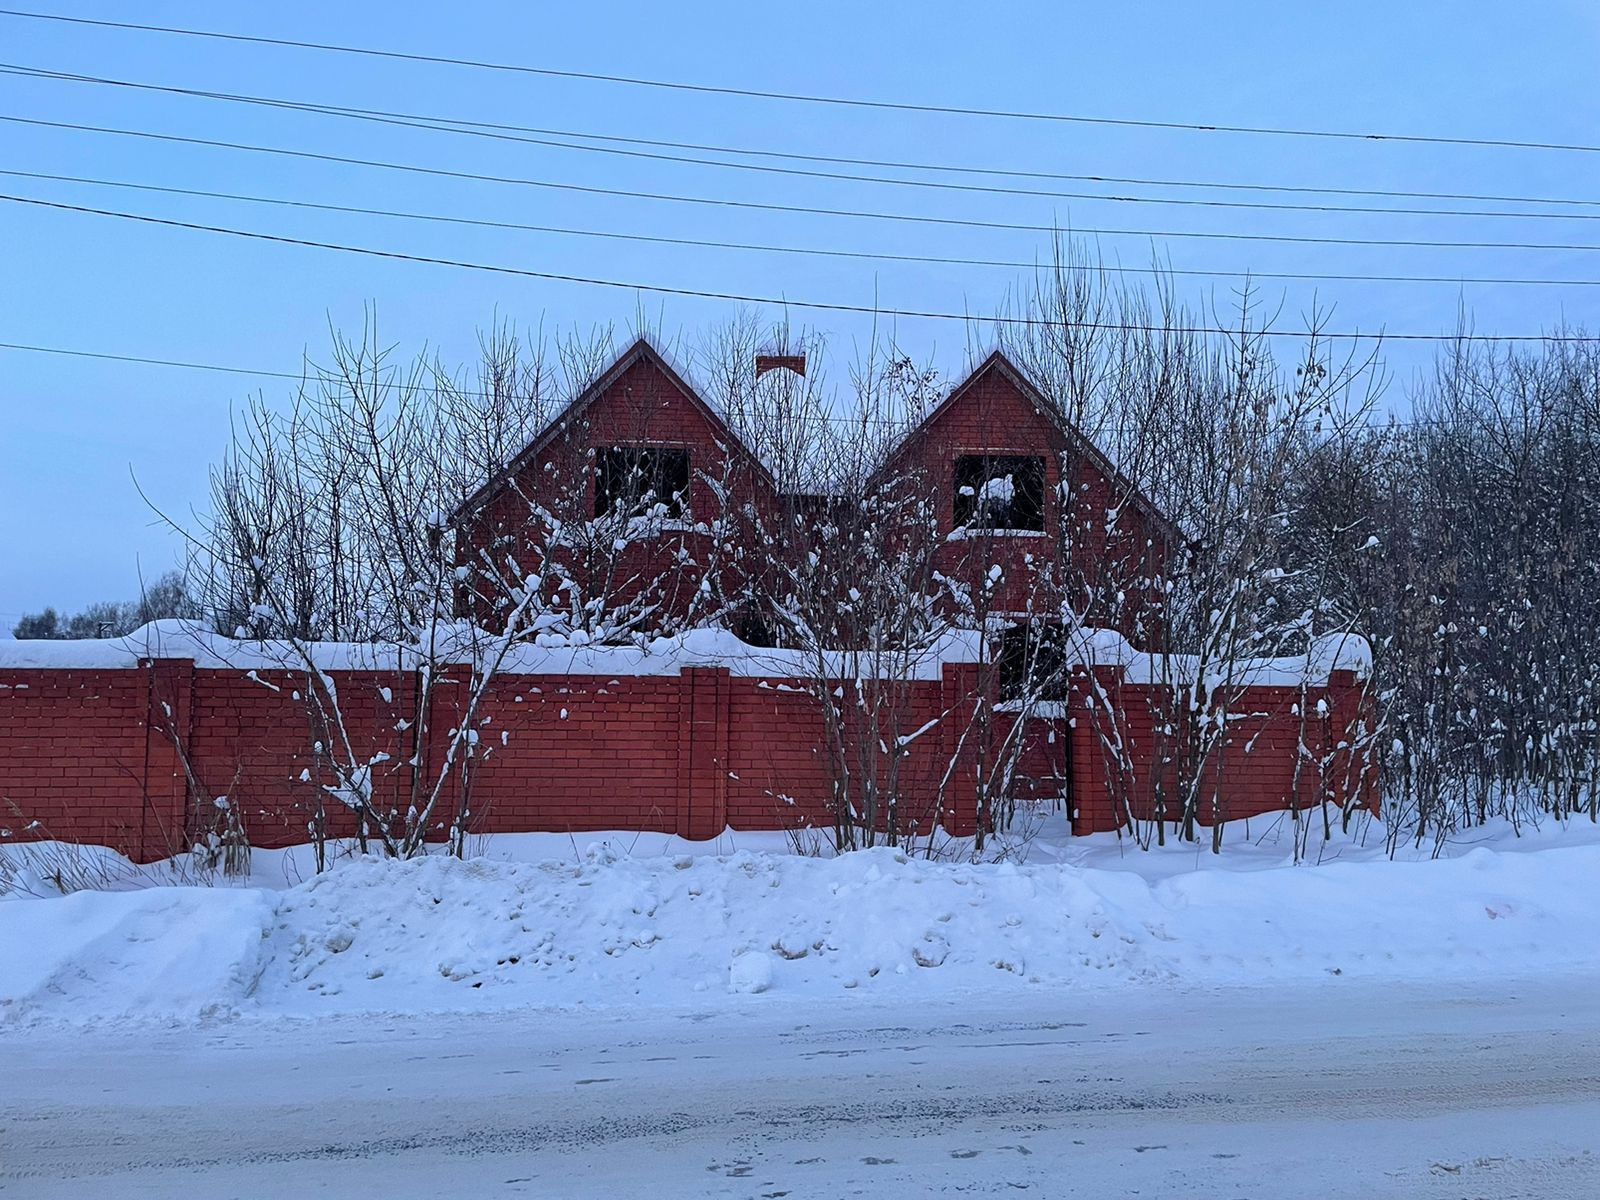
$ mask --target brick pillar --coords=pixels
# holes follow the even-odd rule
[[[1101,739],[1105,716],[1092,714],[1090,691],[1094,684],[1084,672],[1074,672],[1068,711],[1073,721],[1069,731],[1074,835],[1115,831],[1123,818],[1115,803],[1113,782],[1108,776],[1110,768]],[[1113,666],[1093,667],[1094,680],[1114,705],[1122,704],[1123,684],[1121,668]],[[1148,765],[1140,762],[1135,768],[1142,773]]]
[[[459,728],[465,715],[471,681],[470,671],[465,667],[440,664],[428,697],[427,728],[421,759],[422,794],[423,798],[445,768],[446,756],[453,731]],[[443,784],[424,837],[435,841],[447,838],[461,800],[460,776],[463,747]],[[396,772],[396,782],[400,788],[397,806],[403,820],[410,801],[411,771]],[[413,672],[413,695],[422,685]],[[469,828],[475,823],[469,819]]]
[[[1348,670],[1330,671],[1326,694],[1330,712],[1330,750],[1341,741],[1348,743],[1347,749],[1332,757],[1329,771],[1336,771],[1335,780],[1342,788],[1347,775],[1351,786],[1363,790],[1358,801],[1376,816],[1381,815],[1381,782],[1379,774],[1375,769],[1365,774],[1359,773],[1360,764],[1353,746],[1357,725],[1364,716],[1371,718],[1371,698],[1361,686],[1355,672]],[[1352,797],[1339,796],[1340,802],[1347,803]]]
[[[942,820],[946,832],[955,837],[974,836],[977,830],[979,748],[976,742],[980,734],[972,725],[980,690],[980,666],[975,663],[944,663],[941,676],[941,708],[944,713],[941,741],[943,763],[947,765],[949,780],[945,788]]]
[[[729,744],[731,720],[731,674],[725,667],[685,666],[680,673],[679,773],[675,833],[690,840],[707,840],[721,834],[727,822]]]
[[[1100,756],[1093,718],[1089,710],[1089,684],[1082,670],[1073,670],[1068,692],[1066,728],[1062,731],[1067,743],[1065,752],[1067,769],[1069,813],[1073,833],[1078,836],[1098,831],[1094,819],[1096,811],[1095,777],[1104,767],[1095,768]]]
[[[188,659],[141,659],[140,666],[146,675],[147,689],[145,765],[139,839],[133,855],[139,861],[153,861],[189,847],[189,785],[182,755],[190,750],[193,721],[194,662]]]

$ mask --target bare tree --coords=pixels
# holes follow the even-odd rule
[[[472,777],[476,761],[493,752],[480,735],[491,721],[491,683],[517,643],[565,621],[546,601],[537,569],[504,581],[504,600],[483,623],[455,618],[456,591],[463,581],[446,519],[487,467],[508,460],[545,407],[548,371],[503,329],[485,340],[477,387],[465,387],[423,357],[398,370],[370,324],[359,340],[335,335],[329,365],[314,370],[287,412],[256,402],[237,420],[230,452],[212,477],[212,509],[195,536],[194,576],[207,581],[207,605],[223,630],[251,640],[250,661],[292,674],[308,722],[310,827],[321,867],[333,811],[351,813],[359,841],[401,858],[415,854],[440,830],[459,854],[474,817]],[[360,742],[351,707],[372,701],[343,690],[340,675],[349,669],[384,670],[407,686],[384,689],[383,701],[406,709],[387,744]],[[447,713],[445,730],[430,726]]]

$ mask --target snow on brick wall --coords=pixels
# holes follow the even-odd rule
[[[504,674],[496,678],[484,706],[473,795],[474,832],[652,830],[710,839],[727,827],[772,830],[830,823],[827,767],[817,748],[826,741],[818,707],[795,678],[735,674],[727,665],[679,665],[670,673]],[[197,665],[189,659],[154,659],[132,666],[0,667],[0,827],[8,838],[43,837],[108,844],[144,862],[190,846],[218,821],[218,796],[241,812],[253,844],[274,847],[303,841],[315,798],[313,734],[294,671]],[[359,755],[389,754],[373,785],[405,807],[414,677],[395,671],[333,671],[353,746]],[[902,772],[917,809],[908,815],[926,832],[941,815],[952,830],[964,828],[959,812],[941,809],[939,787],[949,748],[936,736],[916,742]],[[953,690],[937,676],[908,682],[910,720],[936,722]],[[437,691],[432,726],[436,754],[450,725],[451,685]],[[355,832],[349,818],[335,813],[334,836]],[[951,801],[970,790],[946,787]]]
[[[784,665],[769,652],[736,654],[723,635],[709,634],[665,648],[529,648],[513,672],[497,676],[482,711],[474,789],[474,832],[649,830],[710,839],[726,828],[762,830],[831,826],[828,743],[819,707],[797,678],[760,670]],[[188,657],[141,657],[153,638],[144,630],[138,645],[12,643],[0,657],[0,830],[6,838],[48,837],[107,844],[145,862],[183,849],[217,826],[219,796],[241,813],[253,844],[275,846],[306,841],[317,767],[306,706],[296,693],[304,675],[248,661],[239,644],[192,640]],[[907,682],[900,728],[921,730],[901,768],[902,824],[966,835],[976,827],[978,745],[962,734],[977,699],[979,668],[957,639]],[[1151,807],[1147,761],[1131,794],[1117,787],[1080,694],[1027,726],[1015,794],[1024,799],[1052,799],[1070,792],[1079,833],[1115,829],[1127,804],[1144,817]],[[1249,687],[1239,707],[1248,712],[1217,762],[1229,820],[1274,811],[1318,791],[1316,773],[1294,776],[1300,736],[1298,686]],[[344,669],[333,671],[356,752],[389,755],[374,783],[404,808],[413,745],[414,675],[396,670]],[[1339,669],[1309,692],[1328,701],[1328,716],[1305,731],[1314,754],[1335,746],[1357,716],[1360,692],[1354,673]],[[1153,755],[1156,688],[1100,666],[1115,693],[1135,757]],[[458,690],[446,681],[435,696],[431,753],[439,754]],[[1002,739],[1012,718],[998,714],[991,736]],[[350,821],[334,819],[334,836],[353,833]],[[1330,771],[1331,790],[1357,786]]]

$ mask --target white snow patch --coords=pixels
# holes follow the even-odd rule
[[[566,861],[512,862],[435,855],[407,862],[356,858],[294,887],[172,887],[0,900],[0,1015],[74,1021],[135,1015],[190,1019],[210,1012],[286,1015],[613,1006],[690,1007],[719,992],[727,1003],[769,1003],[771,997],[918,999],[1042,987],[1059,991],[1176,984],[1204,986],[1547,974],[1593,970],[1593,930],[1600,921],[1600,844],[1506,852],[1481,847],[1442,861],[1343,861],[1314,866],[1281,866],[1284,848],[1234,859],[1195,852],[1129,854],[1129,870],[1070,865],[1074,854],[1113,864],[1115,842],[1042,848],[1039,863],[940,863],[883,848],[828,859],[769,853],[687,854],[671,842],[602,842],[574,859],[571,839],[550,837],[541,846],[567,845]]]
[[[771,955],[758,951],[746,951],[734,957],[729,972],[729,991],[735,993],[758,994],[771,989],[774,978],[774,960]]]
[[[152,623],[120,638],[77,640],[38,639],[0,642],[0,669],[132,669],[148,658],[192,660],[199,668],[304,672],[307,656],[323,671],[404,669],[420,660],[415,652],[380,643],[311,643],[302,651],[287,643],[226,638],[193,621],[169,620]],[[638,645],[591,645],[586,635],[545,633],[512,648],[499,667],[502,674],[601,675],[610,677],[675,675],[685,666],[717,666],[743,677],[810,678],[818,665],[808,652],[749,646],[724,629],[696,629],[680,635],[653,639]],[[939,679],[944,663],[980,661],[982,636],[971,631],[951,630],[938,637],[909,663],[893,655],[893,672],[917,679]],[[440,626],[438,660],[444,662],[470,662],[485,637],[466,626]],[[823,655],[830,669],[849,678],[870,672],[870,654],[830,650]]]

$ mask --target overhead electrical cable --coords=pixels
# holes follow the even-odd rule
[[[657,294],[822,311],[858,313],[883,316],[984,323],[1018,327],[1090,328],[1112,331],[1235,336],[1242,331],[1212,326],[1159,326],[1125,322],[1075,321],[1004,315],[978,317],[968,313],[862,305],[670,286],[551,272],[314,240],[62,203],[30,197],[0,194],[0,201],[86,215],[94,215],[154,225],[379,258],[545,280]],[[1322,340],[1351,340],[1585,343],[1600,341],[1600,336],[1557,334],[1436,334],[1315,330],[1314,336]],[[1247,336],[1307,338],[1314,333],[1271,329],[1243,330]]]
[[[237,375],[255,376],[301,382],[308,379],[331,380],[337,375],[332,369],[312,365],[310,372],[291,372],[69,348],[0,341],[0,350],[4,350]],[[868,416],[821,413],[808,415],[804,420],[858,426],[864,423],[903,429],[915,424],[915,420]],[[387,381],[382,385],[409,394],[433,387],[451,390],[461,395],[482,398],[493,398],[494,393],[458,387],[453,383],[422,384],[404,381]],[[1392,427],[1409,428],[1448,424],[1441,420],[1391,418],[1380,422],[1366,423],[1366,428],[1380,430]],[[1097,422],[1097,432],[1131,432],[1144,427]]]
[[[846,250],[663,236],[611,230],[595,230],[302,200],[117,180],[0,168],[0,176],[106,187],[169,195],[223,200],[307,210],[494,229],[700,248],[934,265],[975,266],[1030,270],[1049,269],[1050,260],[992,259]],[[1554,279],[1465,276],[1434,276],[1184,269],[1163,266],[1133,267],[1095,263],[1084,268],[1093,273],[1307,281],[1386,282],[1463,285],[1600,287],[1600,279]]]
[[[1275,242],[1279,243],[1461,249],[1588,251],[1600,250],[1600,246],[1586,244],[1341,237],[1214,231],[1181,231],[1078,227],[1063,231],[1059,226],[820,207],[620,189],[457,170],[187,136],[0,114],[2,122],[210,147],[482,182],[676,203],[847,218],[1054,234],[1064,232],[1080,235]]]
[[[0,63],[0,74],[112,86],[242,104],[565,150],[784,176],[956,192],[1098,202],[1248,210],[1350,214],[1552,220],[1600,221],[1600,213],[1580,213],[1281,202],[1080,192],[894,177],[702,158],[678,154],[557,140],[598,137],[589,133],[501,126],[490,128],[452,118],[349,107],[312,102],[151,84]],[[724,153],[748,153],[740,150],[720,150]]]
[[[590,72],[331,43],[7,9],[0,9],[0,16],[223,41],[348,54],[393,60],[709,95],[903,112],[1207,133],[1348,140],[1528,150],[1600,153],[1600,145],[1478,136],[1452,136],[1394,132],[1357,131],[1193,122],[974,107],[790,92]]]
[[[314,108],[376,115],[438,121],[449,125],[726,154],[906,170],[1111,184],[1302,194],[1600,207],[1600,200],[1459,192],[1446,192],[1142,178],[1095,174],[1085,174],[829,155],[743,146],[739,147],[582,131],[565,130],[449,117],[428,118],[390,111],[318,104]],[[12,65],[5,73],[102,81],[98,78]],[[200,95],[226,96],[231,94],[194,91]],[[163,91],[188,92],[194,89],[158,88]],[[145,87],[156,86],[118,81],[126,86]],[[295,102],[283,101],[286,106],[295,107]]]

